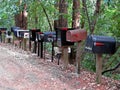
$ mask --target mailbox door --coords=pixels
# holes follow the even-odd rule
[[[67,41],[72,42],[77,42],[83,40],[85,40],[87,36],[87,32],[85,30],[75,29],[76,30],[71,30],[67,31],[66,36]]]
[[[93,45],[92,36],[89,35],[86,40],[85,49],[85,51],[89,52],[93,52]]]
[[[24,38],[28,38],[27,39],[29,38],[29,33],[27,32],[24,33]]]

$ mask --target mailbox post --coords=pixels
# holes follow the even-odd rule
[[[11,35],[11,31],[6,31],[6,38],[8,43],[11,43],[11,39],[13,39],[13,36]]]
[[[1,36],[1,42],[5,43],[5,36],[7,28],[0,28]]]
[[[101,83],[102,73],[102,54],[114,54],[116,50],[116,42],[115,38],[106,36],[102,36],[92,35],[90,36],[88,36],[86,42],[85,50],[89,52],[91,52],[95,54],[96,54],[96,79],[98,83]]]
[[[36,37],[36,39],[38,43],[38,57],[39,55],[42,59],[43,57],[43,40],[44,36],[43,32],[37,32]]]
[[[56,41],[56,32],[44,32],[44,40],[43,40],[45,43],[48,42],[52,44],[52,49],[51,54],[52,52],[51,59],[53,63],[53,61],[54,57],[53,59],[54,53],[54,44]]]
[[[23,45],[24,50],[27,50],[27,45],[26,47],[27,41],[29,38],[29,29],[28,32],[24,32]]]
[[[30,29],[30,35],[29,46],[29,50],[31,50],[31,41],[34,41],[33,53],[36,53],[37,46],[36,37],[36,33],[40,31],[40,29]]]

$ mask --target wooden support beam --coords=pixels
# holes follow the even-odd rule
[[[102,54],[96,54],[96,79],[97,83],[101,83],[102,75]]]

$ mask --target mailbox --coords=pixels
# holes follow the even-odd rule
[[[0,28],[0,31],[6,31],[8,29],[6,28]]]
[[[24,34],[27,33],[29,33],[29,30],[23,30],[19,29],[21,30],[17,30],[17,37],[19,37],[24,38]]]
[[[39,42],[43,41],[44,35],[42,32],[37,32],[36,35],[36,40]]]
[[[62,46],[67,46],[74,45],[74,42],[70,42],[66,40],[66,32],[69,30],[73,30],[73,28],[56,28],[57,41],[57,45],[61,47]]]
[[[6,38],[9,38],[10,39],[14,37],[11,35],[11,31],[6,31]]]
[[[17,30],[20,30],[20,27],[11,27],[11,33],[12,31],[17,38]]]
[[[24,38],[27,39],[29,39],[29,33],[28,32],[26,33],[25,31],[24,36]]]
[[[44,32],[44,42],[51,42],[56,41],[56,32]]]
[[[115,38],[106,36],[102,36],[92,35],[90,36],[88,36],[86,42],[85,50],[91,52],[95,53],[96,54],[114,54],[116,50],[116,42]]]
[[[20,27],[11,27],[11,32],[13,32],[20,29]]]
[[[86,30],[74,29],[76,30],[71,30],[67,31],[66,36],[66,40],[70,42],[79,42],[77,41],[85,40],[87,37],[87,31]]]
[[[0,28],[0,32],[3,33],[1,32],[6,33],[7,28]]]
[[[30,39],[31,41],[35,41],[36,39],[36,33],[40,31],[40,29],[30,29]]]

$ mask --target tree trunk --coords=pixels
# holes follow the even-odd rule
[[[60,12],[59,19],[59,27],[67,27],[68,26],[67,23],[68,25],[67,20],[64,16],[66,13],[67,15],[67,4],[66,0],[60,0],[59,3],[59,14]]]
[[[15,15],[15,26],[20,27],[22,27],[22,13]]]
[[[15,15],[15,24],[17,27],[21,27],[20,28],[25,30],[26,28],[27,30],[27,14],[26,9],[27,5],[25,4],[24,3],[24,8],[19,14]],[[20,43],[19,47],[20,46],[21,49],[21,45],[22,41],[26,41],[22,39],[24,38],[18,38],[18,39]],[[21,6],[22,1],[23,0],[20,0],[19,3]],[[22,44],[25,46],[26,46],[26,43]]]
[[[80,0],[73,0],[73,10],[72,23],[72,27],[75,28],[79,28],[80,26]]]
[[[54,29],[57,27],[59,27],[59,20],[54,20]],[[59,8],[59,2],[57,0],[54,7],[58,10]],[[55,13],[55,15],[56,15],[56,14]]]
[[[94,18],[91,24],[91,34],[93,34],[95,29],[95,26],[97,22],[97,19],[98,15],[100,12],[101,0],[97,0],[96,3],[96,7],[94,13]]]
[[[59,14],[60,12],[59,21],[59,27],[67,27],[68,26],[67,23],[68,25],[67,20],[64,16],[66,13],[67,15],[67,4],[66,0],[60,0],[59,3]],[[66,46],[67,47],[62,47],[62,49],[63,53],[61,54],[63,54],[62,57],[62,58],[64,62],[64,67],[67,68],[68,62],[68,47]]]
[[[80,26],[80,11],[79,13],[80,5],[80,1],[78,0],[73,0],[73,6],[72,10],[73,8],[72,21],[72,27],[75,28],[79,28]],[[70,64],[74,64],[75,63],[75,59],[76,55],[74,54],[76,54],[75,47],[74,45],[73,47],[71,47],[70,59],[69,63],[70,61]]]
[[[80,7],[80,1],[78,0],[73,0],[73,16],[72,27],[75,28],[80,28],[80,9],[79,11]],[[79,75],[80,71],[80,64],[82,51],[80,47],[82,46],[81,43],[81,41],[77,42],[76,56],[75,61],[76,59],[75,63],[76,61],[76,70]]]
[[[15,15],[15,24],[18,28],[19,27],[23,29],[27,29],[27,16],[26,12],[27,14],[26,9],[26,3],[24,6],[24,10],[19,13],[20,14]],[[25,16],[25,14],[26,14],[26,15]]]

